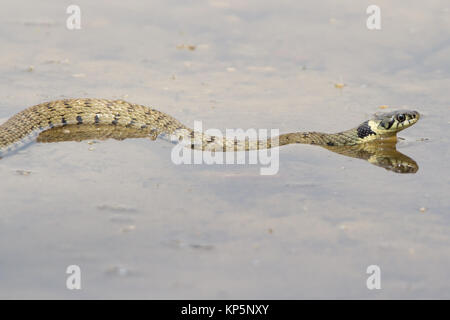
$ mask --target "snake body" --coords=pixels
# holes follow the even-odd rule
[[[330,147],[352,146],[380,139],[395,138],[397,132],[414,124],[420,117],[417,111],[396,111],[377,115],[354,128],[334,134],[315,132],[300,132],[288,133],[262,140],[238,140],[225,137],[210,136],[190,129],[171,116],[155,109],[121,100],[115,100],[83,98],[79,99],[68,99],[46,102],[28,108],[13,116],[0,126],[0,155],[16,148],[26,141],[51,128],[62,128],[70,126],[80,126],[89,127],[93,130],[110,127],[119,127],[128,129],[136,136],[148,136],[154,138],[158,136],[168,136],[172,141],[187,140],[191,148],[212,151],[247,151],[295,143],[312,144]]]

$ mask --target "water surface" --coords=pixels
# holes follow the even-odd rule
[[[417,109],[423,116],[417,124],[402,132],[398,150],[415,160],[420,167],[416,174],[397,174],[361,160],[345,157],[315,146],[293,145],[280,148],[280,163],[277,175],[261,176],[257,165],[174,165],[169,158],[173,146],[164,141],[138,140],[36,144],[0,161],[0,298],[143,298],[166,299],[193,298],[450,298],[449,138],[450,112],[450,7],[446,1],[378,1],[382,14],[382,30],[370,32],[365,26],[367,1],[321,1],[320,5],[312,2],[281,1],[159,1],[145,2],[132,0],[121,4],[104,1],[78,1],[82,14],[81,30],[66,29],[66,5],[55,1],[5,1],[0,12],[0,99],[0,118],[6,118],[28,106],[55,99],[78,97],[121,99],[158,108],[192,127],[194,120],[202,120],[204,128],[275,128],[283,132],[314,130],[332,132],[350,129],[387,105],[387,109]],[[67,265],[78,264],[82,271],[82,291],[68,291],[65,286]],[[382,290],[368,290],[366,268],[375,263],[382,271]]]

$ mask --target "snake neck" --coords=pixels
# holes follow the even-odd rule
[[[306,144],[328,146],[346,146],[355,145],[360,143],[360,139],[358,136],[357,127],[349,130],[333,134],[317,132],[299,132],[293,133],[283,134],[279,136],[280,145],[284,145],[296,143],[299,144]]]
[[[349,146],[358,144],[362,142],[358,135],[357,128],[333,134],[317,132],[301,132],[282,134],[278,136],[260,140],[238,139],[223,137],[212,136],[188,130],[179,131],[175,134],[176,140],[183,140],[186,145],[193,149],[207,151],[246,151],[268,149],[275,147],[291,144],[305,144],[325,146]]]
[[[344,131],[332,134],[317,132],[301,132],[284,134],[279,136],[280,145],[285,145],[294,143],[318,145],[334,147],[335,146],[351,146],[375,141],[396,142],[397,139],[396,132],[390,132],[380,133],[377,128],[377,124],[373,121],[369,120],[364,122],[357,127]]]

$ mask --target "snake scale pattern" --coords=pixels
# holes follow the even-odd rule
[[[68,99],[46,102],[28,108],[13,116],[0,126],[0,156],[24,144],[25,141],[30,140],[47,130],[54,128],[62,128],[70,126],[90,127],[94,130],[101,127],[120,127],[132,130],[134,135],[142,137],[147,136],[154,138],[161,136],[169,136],[171,140],[182,140],[189,141],[189,146],[194,149],[213,151],[243,151],[267,148],[295,143],[312,144],[330,147],[352,146],[376,140],[395,138],[397,132],[412,125],[417,122],[420,116],[418,112],[403,110],[380,114],[354,128],[334,134],[315,132],[298,132],[283,134],[277,137],[271,137],[265,140],[240,140],[217,137],[195,132],[169,115],[149,107],[120,100],[82,98],[80,99]]]

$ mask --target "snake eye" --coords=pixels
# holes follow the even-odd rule
[[[403,122],[405,119],[405,115],[403,114],[399,114],[398,116],[397,114],[397,119],[399,122]]]

